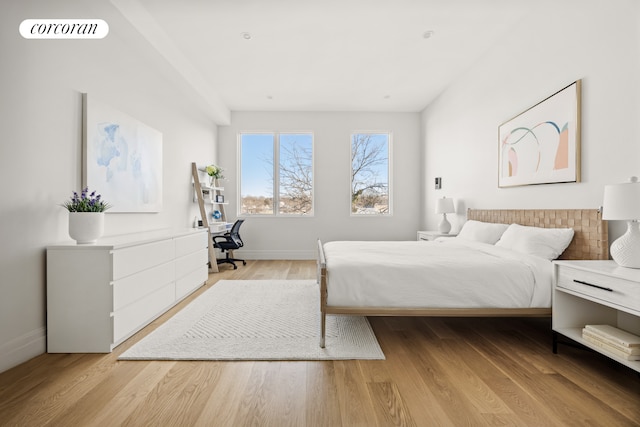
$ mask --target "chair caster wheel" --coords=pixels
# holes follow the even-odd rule
[[[243,265],[246,265],[246,261],[243,261]]]
[[[233,268],[235,270],[238,268],[235,264]]]

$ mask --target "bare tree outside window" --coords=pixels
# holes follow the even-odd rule
[[[313,215],[313,135],[308,133],[243,133],[240,135],[241,155],[240,173],[241,181],[241,204],[238,212],[243,215]]]
[[[279,194],[280,198],[279,209],[279,214],[311,214],[313,210],[313,157],[312,136],[308,134],[280,134],[279,182],[280,188]]]
[[[390,215],[389,178],[389,167],[390,135],[386,133],[354,133],[351,138],[351,213],[357,215]]]

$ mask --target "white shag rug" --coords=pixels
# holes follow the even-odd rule
[[[120,356],[119,360],[331,360],[354,359],[385,359],[384,355],[366,317],[327,315],[326,348],[319,348],[320,325],[319,290],[315,280],[221,280],[158,328]]]

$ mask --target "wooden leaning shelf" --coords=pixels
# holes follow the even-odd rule
[[[208,216],[203,195],[203,188],[200,182],[197,166],[195,162],[192,162],[191,167],[192,176],[195,193],[199,207],[200,216],[202,219],[202,226],[208,230],[209,237],[208,242],[209,266],[209,273],[219,273],[213,239],[211,233],[211,225],[208,220]],[[224,207],[220,206],[219,208],[222,212],[222,219],[225,220],[226,216],[224,213]],[[216,179],[215,184],[216,194],[219,194],[218,184]],[[211,187],[208,191],[212,191]]]

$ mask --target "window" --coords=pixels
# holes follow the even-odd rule
[[[313,215],[313,135],[309,133],[240,133],[240,139],[240,215]]]
[[[389,175],[390,177],[390,133],[353,133],[351,137],[351,215],[391,215]]]

